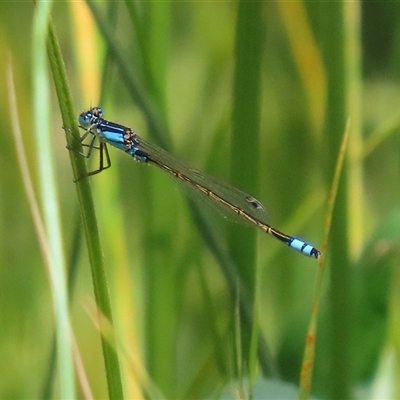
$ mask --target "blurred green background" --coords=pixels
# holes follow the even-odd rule
[[[98,104],[105,109],[105,118],[133,128],[141,136],[171,151],[176,157],[255,196],[266,206],[272,225],[321,247],[329,192],[341,140],[348,117],[351,123],[347,155],[334,213],[327,257],[326,291],[321,303],[312,395],[321,398],[395,398],[399,396],[399,291],[400,187],[399,183],[400,73],[400,4],[392,3],[265,2],[127,2],[94,2],[90,8],[85,2],[54,2],[51,14],[64,58],[76,114]],[[280,390],[260,386],[272,378],[298,386],[318,264],[251,228],[227,221],[205,203],[198,202],[216,235],[208,238],[178,185],[158,170],[139,164],[111,148],[112,168],[90,179],[110,290],[125,398],[214,398],[219,398],[222,390],[230,399],[249,375],[256,382],[255,398],[285,398]],[[24,189],[11,130],[6,69],[11,56],[23,140],[36,193],[39,199],[37,144],[33,132],[33,22],[36,6],[27,2],[0,3],[1,94],[0,157],[0,232],[2,236],[0,256],[0,398],[47,398],[48,371],[55,373],[50,396],[59,397],[57,371],[50,363],[54,331],[53,294]],[[68,268],[75,268],[69,316],[93,398],[107,398],[107,387],[98,329],[93,321],[94,305],[93,286],[70,162],[55,91],[52,83],[52,145],[64,250]],[[107,40],[93,15],[94,9],[107,25],[132,75],[137,79],[157,118],[149,118],[124,77]],[[250,309],[256,304],[256,323],[250,327],[239,318],[235,287],[226,277],[226,265],[216,256],[212,246],[219,246],[232,263],[234,280],[247,289]],[[249,341],[257,323],[266,348],[259,350],[269,360],[254,372]],[[87,396],[78,384],[77,397]],[[96,168],[97,160],[89,160],[90,168]]]

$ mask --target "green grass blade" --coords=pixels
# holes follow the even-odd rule
[[[220,265],[223,266],[222,270],[233,299],[237,298],[239,292],[239,305],[242,323],[249,332],[254,328],[253,306],[246,288],[242,283],[238,275],[236,265],[214,231],[209,221],[200,214],[197,207],[192,206],[192,212],[196,220],[199,230],[203,235],[204,240],[212,253]],[[274,365],[272,355],[268,345],[262,334],[258,335],[257,344],[258,362],[264,376],[277,376],[277,371]]]
[[[76,185],[88,250],[90,262],[95,296],[98,307],[102,314],[112,323],[112,315],[110,302],[108,285],[105,272],[99,234],[89,180],[83,178]],[[64,126],[69,127],[76,136],[79,135],[73,108],[64,65],[61,54],[57,38],[52,24],[50,22],[49,31],[49,36],[47,45],[48,55],[62,115]],[[122,384],[118,359],[115,349],[114,340],[112,336],[107,339],[102,337],[102,343],[109,395],[110,399],[119,399],[123,398]],[[75,178],[84,176],[86,172],[86,167],[83,159],[76,151],[70,151],[70,156]],[[82,150],[80,145],[76,139],[66,130],[66,135],[68,146],[78,152]]]
[[[319,313],[319,309],[323,296],[323,286],[326,268],[326,264],[329,236],[331,228],[332,217],[336,199],[339,183],[344,161],[350,129],[350,123],[348,122],[343,136],[332,183],[328,200],[328,207],[326,215],[325,226],[324,239],[322,247],[322,256],[319,262],[319,267],[314,296],[312,312],[308,329],[305,350],[302,365],[302,370],[300,376],[300,391],[299,398],[304,400],[309,398],[312,385],[312,379],[315,356],[315,349],[317,334],[317,320]]]
[[[263,20],[262,15],[263,3],[257,2],[250,3],[245,0],[238,3],[235,45],[235,69],[233,83],[233,94],[231,157],[231,181],[243,190],[257,197],[259,178],[259,158],[260,102],[261,68],[263,33]],[[239,274],[249,294],[251,304],[254,304],[256,272],[256,230],[244,230],[239,226],[231,226],[230,231],[230,249],[233,259],[238,267]],[[241,324],[242,356],[244,371],[254,370],[249,366],[251,339],[255,331],[256,324],[251,327]]]
[[[106,41],[108,50],[112,56],[114,61],[118,67],[119,71],[128,91],[145,115],[149,125],[149,131],[157,140],[160,145],[167,150],[171,147],[168,137],[167,130],[167,124],[160,120],[157,110],[154,103],[147,93],[146,89],[141,82],[140,77],[133,72],[117,42],[113,34],[113,31],[106,19],[102,16],[98,7],[95,3],[88,1],[87,4],[90,9],[103,36]]]
[[[56,329],[56,343],[59,359],[60,397],[65,398],[73,398],[75,394],[74,369],[73,365],[71,331],[69,316],[67,294],[67,287],[65,275],[65,263],[62,246],[61,225],[54,173],[55,169],[51,146],[50,111],[50,91],[46,60],[46,46],[47,24],[53,2],[47,2],[37,4],[34,22],[33,39],[33,49],[34,109],[35,135],[38,153],[39,177],[43,211],[51,258],[50,273],[54,297]]]
[[[330,376],[331,385],[329,389],[331,398],[349,398],[351,377],[350,368],[350,325],[349,302],[351,302],[350,263],[348,241],[348,205],[347,168],[342,171],[343,177],[338,189],[337,197],[332,219],[332,227],[330,237],[330,295],[329,299],[330,311]],[[328,96],[326,130],[327,151],[325,168],[329,176],[334,171],[341,137],[338,133],[343,131],[347,115],[346,114],[347,79],[346,72],[344,25],[344,13],[345,3],[336,3],[324,4],[320,3],[322,34],[324,44],[323,51],[328,80]]]
[[[346,75],[346,113],[351,119],[351,133],[349,137],[348,154],[349,159],[347,184],[348,188],[348,199],[349,219],[348,223],[349,239],[349,255],[352,262],[355,262],[360,257],[363,247],[365,231],[365,203],[366,195],[364,187],[364,178],[362,154],[364,147],[362,129],[363,128],[362,115],[362,63],[361,44],[362,40],[361,23],[361,2],[359,1],[345,3],[344,10],[344,24]]]

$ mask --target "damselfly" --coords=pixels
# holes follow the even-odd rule
[[[111,162],[107,146],[109,144],[125,152],[139,162],[153,164],[205,196],[209,197],[221,207],[276,238],[293,249],[307,256],[318,259],[322,254],[316,248],[300,239],[292,237],[279,231],[268,224],[267,214],[263,205],[253,197],[235,188],[206,175],[178,160],[161,148],[146,141],[134,133],[133,129],[103,119],[103,109],[95,107],[79,115],[79,126],[86,131],[79,140],[83,142],[89,135],[93,135],[89,144],[84,145],[90,148],[85,157],[90,157],[93,149],[98,149],[100,153],[100,160],[98,169],[89,172],[88,176],[97,174],[111,166]],[[97,139],[99,144],[95,145]]]

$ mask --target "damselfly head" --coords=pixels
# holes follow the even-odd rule
[[[89,110],[90,111],[83,112],[80,114],[79,119],[79,124],[82,128],[87,129],[89,129],[98,123],[98,120],[103,117],[103,112],[102,108],[98,107],[94,107]]]

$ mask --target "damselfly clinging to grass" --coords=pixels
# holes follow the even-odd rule
[[[235,188],[206,175],[178,160],[162,149],[144,140],[134,133],[132,129],[103,119],[103,109],[95,107],[79,115],[79,126],[86,131],[80,139],[82,143],[91,133],[93,136],[90,143],[86,145],[89,149],[86,157],[90,157],[93,149],[98,149],[100,153],[100,161],[99,168],[88,173],[88,176],[96,174],[111,166],[107,143],[125,152],[139,162],[153,164],[173,176],[199,193],[207,196],[227,211],[235,214],[245,221],[259,228],[287,245],[291,248],[307,256],[319,259],[321,254],[316,248],[300,239],[289,236],[275,229],[267,223],[267,214],[263,205],[253,197]],[[99,146],[94,144],[98,138]]]

